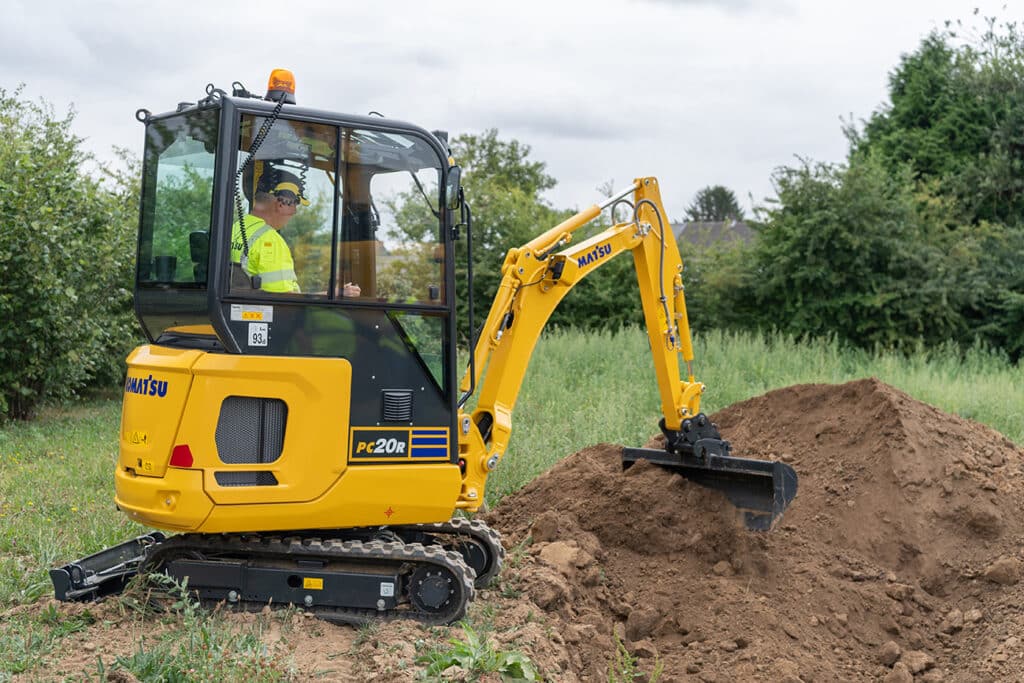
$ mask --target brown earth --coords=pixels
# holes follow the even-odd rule
[[[724,497],[646,462],[621,472],[619,446],[601,444],[571,455],[488,514],[488,522],[504,534],[510,561],[492,589],[481,592],[471,611],[472,621],[493,623],[489,636],[500,650],[523,652],[553,681],[605,681],[619,640],[648,674],[661,666],[661,681],[1024,681],[1024,587],[1019,583],[1024,567],[1024,451],[986,426],[938,411],[873,378],[840,385],[797,385],[734,405],[712,416],[738,456],[785,460],[799,472],[799,495],[772,533],[747,532]],[[459,628],[438,629],[401,622],[363,630],[335,626],[294,613],[281,616],[231,615],[240,626],[260,619],[270,651],[293,654],[300,679],[414,681],[416,652],[463,636]],[[51,658],[45,667],[55,676],[78,673],[96,661],[131,652],[148,625],[107,605],[101,622],[75,637],[93,648]]]

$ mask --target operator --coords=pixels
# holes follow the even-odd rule
[[[303,195],[303,187],[298,177],[291,173],[266,164],[256,185],[250,212],[244,219],[246,241],[248,245],[248,275],[260,277],[260,288],[264,291],[274,293],[300,293],[291,250],[279,232],[284,228],[296,213],[298,205],[309,206],[309,201]],[[240,264],[243,251],[243,240],[240,221],[233,223],[231,258],[233,264]],[[343,296],[356,297],[360,294],[359,285],[345,282],[342,292]]]

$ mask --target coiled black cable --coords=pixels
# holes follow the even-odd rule
[[[272,127],[279,116],[285,102],[283,97],[278,102],[270,117],[265,120],[253,140],[248,151],[248,157],[236,173],[234,200],[242,238],[242,254],[240,258],[240,263],[247,263],[248,257],[248,239],[245,227],[244,216],[240,194],[241,190],[240,184],[246,168],[252,164],[256,153],[269,134]],[[247,267],[242,270],[248,275]]]

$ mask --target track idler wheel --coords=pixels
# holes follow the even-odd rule
[[[475,539],[469,538],[463,538],[453,545],[452,549],[459,553],[463,558],[467,565],[472,568],[478,577],[484,576],[489,569],[492,562],[492,558],[485,547]]]
[[[410,602],[418,609],[430,613],[442,612],[447,610],[451,605],[461,600],[461,587],[455,575],[445,567],[435,566],[424,566],[416,569],[411,575],[408,588]]]

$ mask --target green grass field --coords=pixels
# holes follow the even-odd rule
[[[1021,368],[995,355],[977,349],[961,353],[953,348],[910,356],[849,350],[829,341],[799,343],[790,338],[713,332],[695,339],[695,377],[707,385],[701,408],[708,413],[776,388],[802,383],[841,383],[860,378],[875,377],[945,411],[986,423],[1016,442],[1024,445],[1024,385]],[[487,500],[492,503],[525,484],[559,459],[586,446],[604,441],[639,446],[658,432],[659,402],[646,332],[634,329],[616,333],[584,334],[570,331],[547,334],[538,344],[513,415],[513,434],[508,453],[488,483]]]
[[[31,602],[51,592],[47,569],[138,534],[143,528],[127,521],[113,506],[113,468],[116,452],[120,405],[116,398],[48,408],[33,423],[4,425],[0,431],[0,609]],[[514,413],[512,440],[507,455],[488,483],[487,500],[493,506],[561,458],[593,443],[608,442],[640,445],[658,431],[658,396],[645,333],[639,330],[594,334],[555,330],[545,335],[538,344]],[[713,333],[697,338],[695,375],[709,387],[702,406],[707,413],[775,388],[797,383],[839,383],[871,375],[943,410],[986,423],[1018,443],[1024,443],[1024,382],[1020,381],[1022,369],[994,355],[975,350],[962,354],[951,349],[909,357],[845,350],[830,342],[798,343],[786,338]],[[42,654],[60,646],[61,639],[83,626],[51,616],[49,624],[17,618],[0,625],[0,675],[29,670]]]

